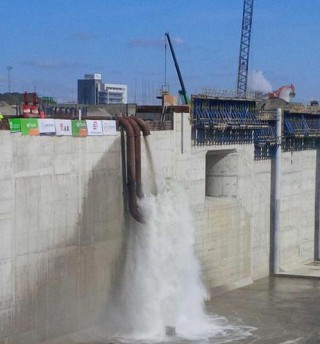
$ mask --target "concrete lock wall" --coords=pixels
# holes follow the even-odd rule
[[[1,156],[0,161],[0,286],[0,339],[9,338],[11,343],[39,343],[49,338],[73,331],[96,322],[104,310],[122,264],[123,224],[123,210],[120,147],[120,137],[93,137],[83,138],[61,137],[30,137],[15,135],[5,131],[0,131]]]
[[[0,131],[1,156],[0,161],[0,340],[10,339],[11,343],[36,343],[90,326],[100,319],[119,288],[124,259],[126,235],[123,200],[120,136],[76,138],[72,137],[31,137]],[[201,262],[204,282],[212,293],[244,285],[269,274],[271,161],[254,161],[254,145],[194,146],[191,140],[191,128],[188,113],[175,113],[173,131],[153,131],[149,137],[142,139],[142,179],[144,190],[156,193],[158,182],[165,178],[177,179],[188,192],[196,230],[196,252]],[[313,259],[316,151],[282,153],[282,178],[280,268],[285,270]]]
[[[235,146],[192,147],[192,166],[196,166],[196,160],[202,168],[201,173],[195,173],[193,182],[197,190],[192,190],[198,194],[196,198],[197,202],[193,207],[197,225],[197,251],[203,266],[204,276],[208,288],[214,292],[225,289],[238,287],[252,282],[253,277],[252,268],[252,256],[253,206],[253,200],[251,196],[253,191],[253,149],[252,145],[244,146],[233,145]],[[218,190],[214,197],[205,195],[205,190],[213,184],[212,163],[211,157],[219,161],[214,170],[218,177],[218,187],[213,188],[214,192]],[[193,195],[189,199],[194,199]]]
[[[287,153],[282,153],[282,158],[281,207],[280,211],[281,221],[281,233],[280,238],[281,242],[280,261],[280,269],[285,271],[295,266],[297,263],[309,261],[314,257],[315,217],[316,171],[316,151],[310,151]]]

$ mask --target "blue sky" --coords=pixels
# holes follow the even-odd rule
[[[242,0],[89,0],[1,0],[0,7],[1,30],[2,34],[1,44],[0,93],[6,93],[9,87],[8,66],[12,66],[10,73],[11,92],[37,91],[40,95],[56,97],[59,101],[76,101],[77,89],[77,79],[82,79],[85,73],[101,73],[104,82],[128,84],[128,102],[152,103],[157,92],[166,81],[172,94],[177,94],[179,86],[171,55],[167,49],[167,66],[165,74],[165,54],[164,33],[169,31],[188,94],[200,93],[203,88],[235,89],[236,85],[243,4]],[[276,89],[283,85],[293,83],[296,88],[296,100],[306,103],[313,99],[320,99],[320,23],[320,0],[255,0],[249,69],[256,77],[253,87],[260,88],[260,83]]]

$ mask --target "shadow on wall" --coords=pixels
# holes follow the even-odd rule
[[[82,162],[83,179],[88,178],[87,183],[78,181],[82,172],[75,174],[75,186],[78,182],[78,196],[74,195],[68,184],[71,177],[67,174],[63,175],[31,176],[28,181],[22,180],[18,183],[27,184],[15,195],[23,198],[19,201],[28,204],[28,198],[37,197],[38,210],[37,208],[38,223],[46,221],[50,231],[42,232],[40,227],[32,238],[30,223],[26,224],[29,242],[33,240],[44,243],[40,249],[32,249],[29,243],[28,252],[16,252],[14,272],[14,306],[3,318],[0,328],[0,339],[7,338],[14,344],[33,344],[95,325],[105,313],[108,302],[117,288],[124,259],[125,232],[124,225],[120,147],[120,138],[116,138],[90,172],[84,172],[86,162]],[[79,189],[85,184],[86,189],[83,193],[83,198],[79,204]],[[49,183],[54,191],[55,196],[48,195],[48,189],[43,187]],[[58,195],[57,189],[64,191]],[[51,215],[46,211],[51,207]],[[15,214],[19,218],[19,210]]]

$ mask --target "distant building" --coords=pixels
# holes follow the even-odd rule
[[[100,87],[98,94],[98,98],[99,104],[122,104],[120,103],[126,104],[127,102],[127,85],[114,84],[106,83],[102,83],[101,82]]]
[[[98,104],[98,96],[99,84],[101,84],[101,75],[99,74],[85,74],[84,79],[78,80],[78,104],[91,104],[95,105]]]
[[[95,105],[100,104],[127,104],[127,85],[117,84],[103,83],[102,81],[101,74],[85,74],[84,79],[78,80],[78,104],[91,104]]]

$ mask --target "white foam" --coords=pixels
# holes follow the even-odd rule
[[[194,247],[195,228],[188,202],[188,195],[178,184],[172,181],[167,181],[158,189],[161,190],[157,196],[147,195],[142,201],[139,206],[146,219],[146,223],[130,230],[123,291],[122,296],[123,321],[127,330],[121,332],[121,336],[126,343],[130,339],[140,341],[163,341],[171,339],[164,334],[166,326],[174,327],[178,338],[194,340],[209,338],[214,336],[224,340],[216,343],[226,343],[226,337],[233,338],[242,338],[248,335],[248,328],[236,328],[228,324],[224,318],[217,319],[208,316],[205,311],[204,302],[208,295],[201,278],[201,270],[199,262],[195,254]]]

